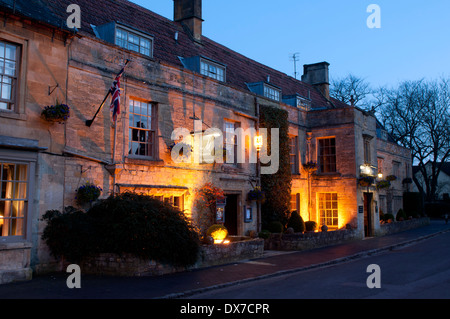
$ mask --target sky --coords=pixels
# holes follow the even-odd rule
[[[330,62],[330,79],[337,79],[352,74],[364,79],[375,88],[382,86],[393,87],[406,80],[433,79],[450,76],[450,0],[301,0],[203,0],[203,35],[229,48],[250,58],[294,77],[294,61],[292,57],[297,52],[297,79],[303,72],[303,65],[325,61]],[[173,21],[173,0],[133,0],[131,1]],[[367,11],[370,4],[376,4],[380,10],[380,28],[369,28],[367,21],[372,21],[374,11]]]

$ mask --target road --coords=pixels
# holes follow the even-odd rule
[[[446,233],[415,244],[378,255],[323,268],[256,281],[191,296],[192,299],[367,299],[450,299],[450,233]],[[368,288],[366,279],[373,274],[367,272],[368,265],[379,265],[381,288]]]

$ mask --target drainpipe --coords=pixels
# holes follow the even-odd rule
[[[255,114],[257,119],[255,123],[256,132],[259,132],[259,128],[260,122],[259,117],[260,119],[260,107],[256,96],[255,98]],[[257,228],[258,234],[261,230],[261,226],[262,224],[261,217],[261,205],[260,201],[257,201]],[[260,155],[258,150],[257,153],[257,163],[256,167],[257,175],[257,185],[261,187],[260,160]]]

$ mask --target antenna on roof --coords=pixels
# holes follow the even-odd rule
[[[299,54],[301,54],[297,52],[293,54],[291,54],[293,55],[289,57],[292,59],[290,60],[294,62],[294,76],[296,80],[297,78],[297,63],[299,60]]]

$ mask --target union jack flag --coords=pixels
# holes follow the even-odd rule
[[[121,96],[120,89],[120,79],[122,75],[124,72],[125,66],[119,73],[116,77],[112,85],[110,90],[112,97],[110,108],[110,109],[113,113],[112,118],[115,123],[117,119],[117,115],[120,114],[120,94]]]

